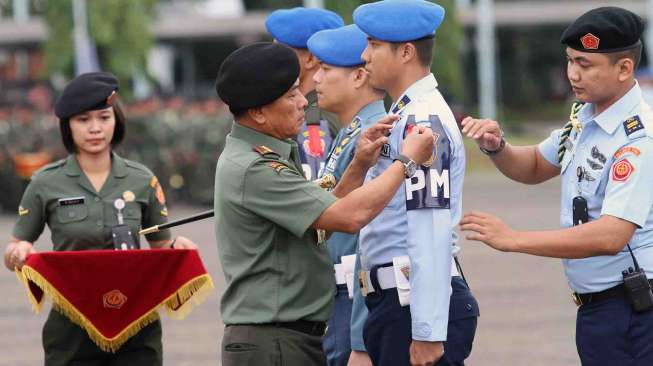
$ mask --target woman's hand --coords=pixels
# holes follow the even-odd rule
[[[14,271],[15,268],[21,269],[30,254],[36,253],[36,251],[33,247],[32,243],[25,241],[11,241],[7,247],[5,251],[4,262],[5,260],[5,265],[10,271]]]
[[[188,249],[197,250],[198,248],[196,244],[194,242],[187,238],[182,236],[178,236],[174,241],[173,246],[172,244],[172,249]]]

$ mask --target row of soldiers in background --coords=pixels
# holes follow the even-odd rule
[[[191,101],[187,101],[180,97],[165,98],[150,98],[125,105],[128,132],[125,142],[117,148],[121,156],[143,163],[155,172],[165,187],[169,200],[207,205],[212,203],[215,162],[224,145],[225,136],[229,132],[232,118],[224,106],[214,98]],[[43,165],[62,158],[67,155],[60,141],[59,123],[52,111],[52,99],[45,88],[39,91],[40,98],[32,98],[33,90],[28,91],[26,100],[11,102],[0,102],[0,186],[2,190],[0,197],[0,211],[14,212],[18,206],[20,198],[32,174]]]

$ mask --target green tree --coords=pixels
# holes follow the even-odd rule
[[[88,29],[89,35],[96,45],[100,67],[113,73],[126,85],[126,81],[131,80],[135,72],[145,74],[146,59],[148,51],[153,43],[153,36],[150,29],[155,15],[155,8],[159,0],[104,0],[100,1],[87,1]],[[47,73],[60,72],[68,77],[72,77],[74,73],[73,14],[72,5],[72,0],[46,1],[44,14],[49,30],[49,36],[44,47],[48,68]]]
[[[464,37],[463,28],[457,18],[455,0],[438,0],[434,2],[444,7],[446,12],[445,20],[436,32],[436,37],[435,54],[432,69],[439,83],[439,89],[448,97],[453,98],[457,101],[462,102],[463,98],[462,56],[461,45]],[[325,0],[325,7],[337,13],[342,16],[346,24],[352,23],[352,13],[359,5],[375,1],[357,0]]]

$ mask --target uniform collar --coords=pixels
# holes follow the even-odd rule
[[[234,122],[232,127],[231,136],[238,139],[244,140],[254,146],[264,146],[269,148],[286,160],[289,160],[292,146],[291,143],[292,140],[281,140],[242,125],[237,122]]]
[[[590,103],[586,104],[581,111],[579,118],[581,122],[587,121],[588,122],[592,120],[598,124],[607,134],[613,134],[617,127],[623,123],[628,118],[633,116],[635,110],[642,97],[641,90],[637,81],[636,81],[634,86],[623,96],[600,114],[592,119],[591,115],[592,115],[594,108],[594,104]]]
[[[429,73],[428,75],[417,81],[410,86],[402,95],[399,99],[392,104],[390,111],[395,114],[401,112],[410,102],[414,100],[419,96],[432,91],[436,89],[438,84],[433,74]]]
[[[384,103],[383,99],[379,99],[363,107],[357,114],[363,124],[371,117],[380,113],[384,113],[385,111]],[[375,122],[377,121],[372,121]]]
[[[114,152],[112,152],[111,155],[112,162],[111,167],[112,174],[114,177],[121,178],[127,176],[127,168],[126,163],[123,158],[119,156]],[[65,167],[65,174],[69,176],[80,176],[82,172],[81,168],[74,154],[70,154],[66,160]]]

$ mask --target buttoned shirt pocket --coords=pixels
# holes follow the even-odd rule
[[[88,208],[85,203],[80,205],[60,206],[56,207],[57,218],[60,223],[64,224],[76,222],[84,220],[88,217]]]
[[[125,221],[132,221],[138,224],[136,226],[140,226],[142,215],[140,204],[137,202],[127,202],[124,210],[123,211],[123,217]]]
[[[591,171],[584,173],[589,175],[590,178],[585,177],[580,184],[580,188],[582,193],[589,196],[594,196],[597,192],[603,179],[603,170],[599,171]]]

